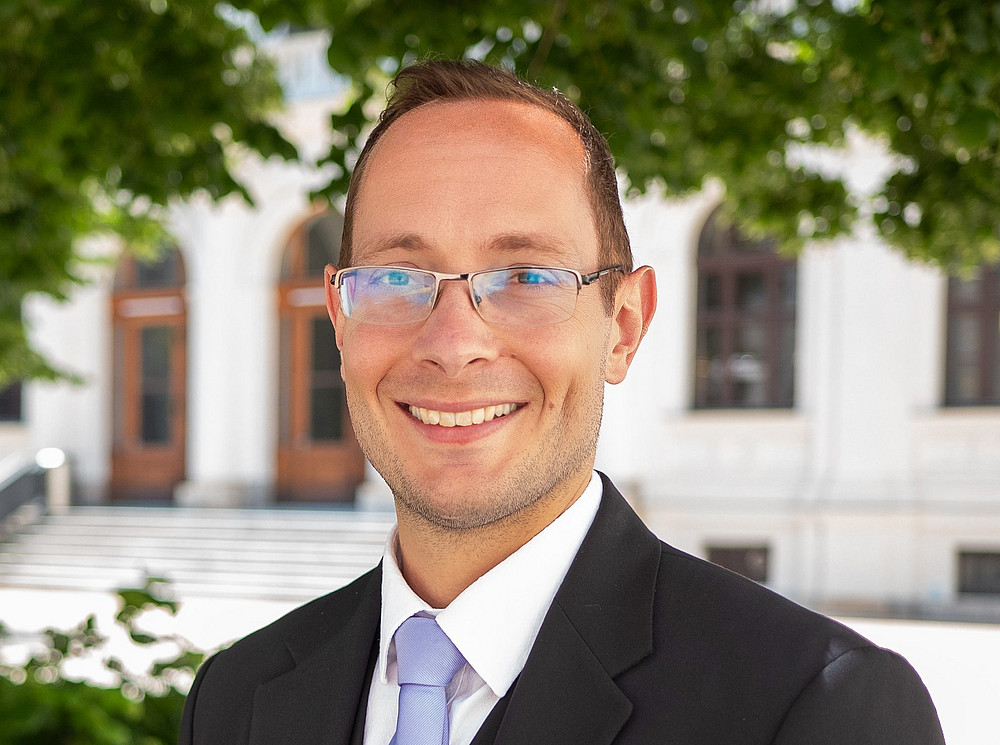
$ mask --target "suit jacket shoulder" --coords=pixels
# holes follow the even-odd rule
[[[186,703],[178,745],[224,745],[231,743],[321,742],[333,732],[340,732],[343,737],[328,742],[346,742],[351,730],[378,624],[382,568],[377,567],[349,585],[298,608],[213,656],[199,671]]]
[[[642,523],[605,476],[604,499],[594,523],[544,623],[515,691],[496,743],[527,742],[647,743],[690,745],[738,742],[742,745],[845,742],[875,745],[943,743],[933,705],[916,673],[897,655],[880,649],[845,626],[795,604],[761,586],[659,541]],[[550,717],[537,735],[540,712],[535,710],[532,735],[511,717],[533,708],[525,699],[540,696],[549,703]],[[562,699],[551,717],[557,673],[550,672],[564,665],[573,671],[571,681],[562,681],[586,707]]]
[[[642,689],[635,694],[644,697],[655,678],[669,691],[684,688],[685,695],[668,695],[657,707],[672,719],[671,729],[686,733],[677,742],[721,742],[803,744],[850,743],[854,745],[927,744],[944,742],[932,701],[915,671],[897,654],[880,648],[842,624],[802,607],[741,577],[663,544],[656,591],[658,596],[654,640],[656,665],[637,667],[630,679]]]

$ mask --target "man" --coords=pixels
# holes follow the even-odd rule
[[[608,145],[581,112],[558,93],[539,91],[503,71],[475,63],[433,62],[412,66],[398,75],[392,99],[358,161],[348,196],[339,272],[328,267],[328,306],[336,332],[352,422],[365,453],[393,490],[398,521],[381,565],[349,586],[293,612],[214,657],[201,669],[187,701],[180,743],[204,745],[287,743],[574,744],[595,743],[919,745],[944,742],[933,706],[919,678],[902,658],[746,580],[664,545],[649,533],[608,480],[592,472],[605,385],[622,381],[655,310],[653,270],[633,267]],[[413,667],[435,667],[439,681],[413,679]]]

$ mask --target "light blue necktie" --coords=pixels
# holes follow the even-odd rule
[[[399,687],[397,729],[389,745],[449,745],[449,727],[445,688],[466,660],[433,618],[412,616],[403,622],[394,634]]]

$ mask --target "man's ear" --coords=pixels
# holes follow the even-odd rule
[[[325,302],[328,313],[335,330],[336,343],[339,350],[343,348],[343,314],[341,311],[339,297],[337,290],[333,285],[332,279],[336,273],[337,268],[331,264],[327,264],[324,270],[325,292]]]
[[[624,277],[620,282],[616,292],[615,305],[605,371],[606,382],[616,384],[623,381],[634,356],[649,326],[656,308],[656,292],[655,273],[650,266],[642,266]]]

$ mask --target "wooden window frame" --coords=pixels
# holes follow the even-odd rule
[[[173,275],[166,284],[140,282],[139,260],[130,255],[123,257],[118,267],[111,303],[113,334],[112,365],[115,392],[112,402],[113,419],[109,495],[112,500],[170,501],[174,488],[186,478],[187,414],[187,310],[183,256],[177,247],[168,247],[163,257],[173,262]],[[153,328],[169,328],[168,435],[166,441],[146,440],[143,434],[142,387],[142,333]]]

